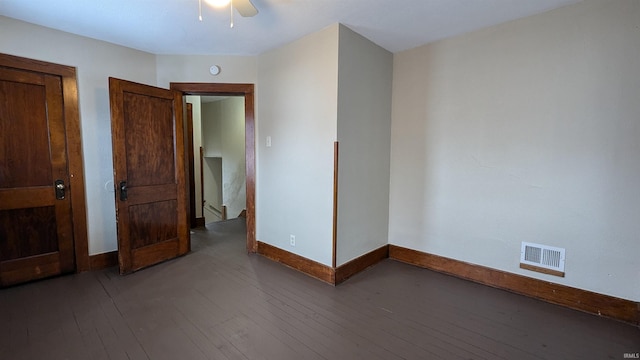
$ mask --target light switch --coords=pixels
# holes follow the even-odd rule
[[[272,145],[272,141],[271,136],[267,136],[266,139],[266,147],[271,147]]]

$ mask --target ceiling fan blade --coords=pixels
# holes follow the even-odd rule
[[[251,2],[250,0],[233,0],[233,7],[239,12],[241,16],[246,17],[252,17],[254,16],[259,12]]]

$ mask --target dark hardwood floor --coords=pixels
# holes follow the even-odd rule
[[[194,231],[192,252],[186,256],[127,276],[120,276],[115,268],[56,278],[0,290],[0,359],[318,359],[623,359],[625,355],[640,352],[640,330],[633,326],[575,311],[393,261],[386,260],[338,286],[333,287],[257,255],[246,255],[243,222],[232,220]]]

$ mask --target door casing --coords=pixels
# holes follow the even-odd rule
[[[170,85],[170,89],[180,91],[185,95],[216,96],[243,96],[245,101],[245,149],[246,179],[246,218],[247,232],[246,247],[248,252],[253,253],[257,251],[256,231],[255,196],[256,162],[255,151],[255,129],[254,88],[253,84],[202,83],[172,83]]]

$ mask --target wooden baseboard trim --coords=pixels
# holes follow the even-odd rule
[[[346,263],[336,268],[325,265],[262,242],[258,241],[258,254],[304,273],[310,276],[332,285],[338,285],[354,275],[372,266],[389,257],[389,246],[385,245]]]
[[[205,224],[205,218],[203,217],[199,217],[201,218],[196,218],[196,224],[195,222],[196,227],[203,227],[207,224]]]
[[[511,273],[422,252],[393,245],[389,245],[389,257],[392,259],[472,281],[534,298],[573,309],[614,319],[640,326],[640,303],[632,301],[566,286]]]
[[[324,265],[314,261],[262,242],[258,241],[258,254],[292,268],[329,284],[334,285],[335,283],[335,271],[332,267]]]
[[[104,253],[90,256],[89,257],[90,270],[99,270],[119,265],[118,264],[118,251],[112,251]]]
[[[520,263],[519,267],[522,269],[541,273],[560,277],[565,277],[565,273],[564,272],[548,269],[542,267],[526,264]]]
[[[335,284],[337,285],[343,282],[352,276],[367,269],[368,268],[380,262],[389,257],[389,248],[388,244],[383,246],[346,263],[340,266],[335,269]]]

